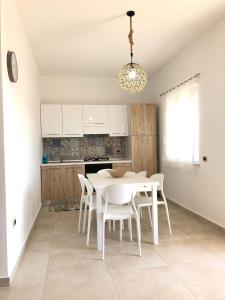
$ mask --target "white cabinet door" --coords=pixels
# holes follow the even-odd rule
[[[63,126],[63,136],[66,137],[82,137],[83,135],[83,130],[82,111],[82,105],[62,105]]]
[[[109,108],[109,116],[110,128],[109,132],[110,136],[128,136],[128,126],[127,109],[127,105],[110,105]]]
[[[108,127],[109,124],[108,107],[107,105],[83,105],[83,122],[84,126],[88,126],[103,127],[103,126]]]
[[[41,107],[41,121],[42,133],[42,137],[61,137],[62,135],[62,114],[61,105],[49,104],[42,104]]]

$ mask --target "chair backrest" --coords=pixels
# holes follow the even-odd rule
[[[160,182],[159,183],[158,187],[157,185],[157,190],[159,191],[163,191],[163,184],[164,178],[164,174],[160,173],[156,173],[158,174],[155,174],[150,177],[150,181]]]
[[[86,186],[87,191],[87,195],[90,197],[92,197],[93,191],[93,187],[87,178],[84,178],[85,188]]]
[[[108,203],[120,205],[128,203],[132,201],[134,197],[135,193],[135,189],[133,185],[129,184],[117,184],[113,185],[110,185],[104,188],[103,191],[103,196],[107,201],[108,199]]]
[[[82,195],[84,195],[85,189],[85,181],[84,180],[85,178],[83,174],[77,174],[81,187]]]
[[[110,174],[106,171],[111,170],[113,169],[102,169],[98,171],[97,174],[101,175],[105,175],[105,174],[109,175]]]
[[[138,174],[142,176],[146,177],[147,173],[147,171],[141,171],[136,174]]]

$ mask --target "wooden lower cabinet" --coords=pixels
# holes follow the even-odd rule
[[[114,163],[113,165],[113,169],[118,169],[122,167],[122,168],[126,167],[127,169],[127,171],[132,171],[132,163]]]
[[[64,200],[66,200],[70,201],[74,199],[77,201],[75,202],[79,202],[80,200],[81,191],[80,184],[77,174],[84,174],[84,167],[82,166],[75,166],[77,167],[71,166],[64,166],[63,169],[63,190]]]
[[[132,136],[131,138],[132,158],[133,164],[132,162],[133,171],[137,172],[146,170],[147,172],[147,176],[150,176],[156,173],[157,173],[157,138],[156,136],[148,135],[138,135],[136,136]]]
[[[63,185],[63,180],[62,176],[63,176],[61,167],[56,166],[54,167],[49,168],[49,200],[62,200],[63,198],[63,190],[62,183]]]
[[[49,167],[41,167],[41,195],[42,201],[46,200],[50,200],[49,197]]]
[[[79,173],[84,174],[84,165],[70,165],[68,166],[43,166],[41,171],[42,193],[42,201],[51,200],[62,200],[79,202],[81,193],[80,184],[77,175]]]

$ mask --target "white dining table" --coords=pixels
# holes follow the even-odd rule
[[[114,178],[107,174],[88,173],[86,175],[89,180],[94,188],[96,192],[96,203],[97,225],[97,244],[98,250],[102,250],[102,239],[103,221],[102,214],[103,210],[102,199],[102,192],[105,187],[114,184],[131,184],[135,186],[137,192],[143,191],[143,187],[147,185],[151,188],[152,194],[152,241],[156,246],[159,242],[158,233],[158,218],[157,195],[157,186],[160,184],[157,182],[150,182],[149,178],[143,176],[134,172],[128,172],[122,177],[118,178]]]

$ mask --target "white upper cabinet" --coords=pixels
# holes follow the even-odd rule
[[[86,126],[108,126],[109,121],[108,110],[108,106],[106,105],[83,105],[83,125]]]
[[[85,134],[108,134],[111,136],[128,136],[128,110],[127,105],[73,105],[41,104],[41,115],[42,137],[81,137]]]
[[[109,105],[109,135],[112,136],[128,136],[128,118],[127,105]]]
[[[41,105],[41,121],[42,133],[42,137],[61,137],[62,135],[62,114],[61,105],[49,104],[45,104]]]
[[[62,109],[63,127],[63,137],[82,137],[83,135],[83,125],[82,114],[83,108],[82,110],[82,105],[62,105]]]
[[[83,116],[84,134],[109,134],[109,121],[108,106],[106,105],[83,105]]]

